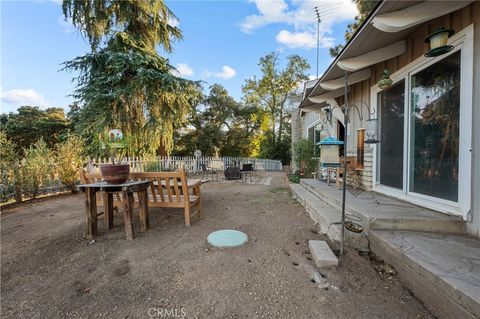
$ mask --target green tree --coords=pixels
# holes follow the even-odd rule
[[[62,143],[57,146],[56,153],[56,162],[58,175],[63,184],[69,188],[72,192],[76,192],[76,183],[79,179],[79,171],[85,162],[84,151],[84,143],[83,139],[75,135],[71,135]]]
[[[21,183],[19,171],[19,158],[14,144],[7,136],[4,131],[0,131],[0,201],[8,200],[10,194],[13,192],[15,196],[16,202],[21,202]]]
[[[158,46],[169,52],[172,51],[172,41],[182,38],[180,30],[169,23],[176,18],[163,1],[109,0],[88,0],[82,1],[64,0],[63,9],[66,18],[71,18],[74,25],[78,27],[90,43],[92,52],[64,63],[64,69],[78,72],[76,89],[73,95],[82,107],[74,114],[80,121],[79,127],[89,143],[93,137],[108,128],[120,128],[132,141],[132,146],[138,154],[155,152],[161,149],[170,150],[172,146],[173,130],[185,122],[192,106],[201,96],[200,83],[183,79],[173,75],[175,70],[166,59],[160,56],[157,51]]]
[[[41,187],[46,185],[51,178],[54,172],[54,162],[51,160],[54,158],[54,154],[44,141],[41,138],[38,142],[24,151],[25,156],[21,163],[21,174],[23,191],[35,199]]]
[[[23,150],[31,146],[41,139],[47,143],[48,147],[53,148],[56,144],[60,142],[63,137],[69,130],[69,123],[65,116],[63,108],[49,108],[43,111],[39,107],[27,106],[22,106],[18,108],[16,113],[10,113],[2,117],[2,127],[7,136],[14,144],[16,148],[16,152],[21,155]]]
[[[294,95],[296,90],[302,82],[308,80],[307,71],[310,67],[307,61],[303,58],[297,55],[288,55],[286,67],[280,69],[279,53],[271,53],[260,59],[259,65],[262,74],[259,79],[255,78],[247,80],[242,88],[244,95],[245,103],[255,105],[267,112],[270,122],[269,133],[265,135],[263,145],[269,145],[262,153],[267,157],[281,159],[285,162],[289,161],[289,153],[283,153],[284,145],[290,144],[289,131],[286,125],[289,120],[288,112],[286,112],[286,108]]]
[[[102,45],[111,40],[112,36],[117,36],[123,38],[133,46],[149,52],[154,55],[156,54],[156,46],[159,45],[168,52],[173,51],[172,42],[176,40],[182,39],[182,33],[180,29],[172,25],[171,22],[177,19],[173,13],[165,4],[163,0],[151,0],[147,1],[129,0],[63,0],[62,8],[66,19],[70,18],[74,26],[80,30],[85,38],[87,38],[90,44],[92,52],[97,51]]]
[[[183,134],[178,134],[177,139],[175,153],[179,155],[192,155],[195,150],[200,149],[204,155],[211,156],[218,154],[222,156],[251,156],[256,155],[256,150],[255,141],[258,137],[259,131],[263,117],[261,112],[256,106],[247,106],[240,103],[230,96],[225,88],[219,84],[213,84],[208,95],[204,97],[203,101],[196,106],[189,119],[189,126],[185,128]]]

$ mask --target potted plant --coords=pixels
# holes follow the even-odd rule
[[[121,184],[125,182],[129,177],[130,165],[127,163],[122,163],[126,153],[127,146],[127,141],[124,139],[122,131],[117,129],[113,129],[108,132],[108,136],[101,144],[102,149],[104,150],[106,155],[110,158],[112,163],[100,165],[100,169],[103,179],[109,184]]]

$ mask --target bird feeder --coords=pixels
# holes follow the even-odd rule
[[[446,29],[442,27],[436,30],[425,39],[425,43],[429,43],[431,49],[424,55],[427,57],[435,57],[446,53],[450,51],[454,48],[452,45],[447,45],[449,37],[454,34],[454,30],[450,29]]]
[[[373,144],[381,142],[378,138],[378,119],[374,118],[375,119],[368,119],[366,122],[366,128],[365,133],[368,139],[363,143],[368,144]]]
[[[339,146],[344,144],[344,142],[340,141],[333,137],[330,136],[323,139],[316,144],[320,146],[320,162],[322,167],[340,167],[339,152]]]
[[[386,68],[383,72],[382,78],[378,81],[377,86],[382,90],[384,90],[388,88],[393,84],[393,80],[390,78],[390,74],[388,70]]]
[[[124,144],[122,143],[124,138],[122,131],[119,129],[111,129],[108,134],[110,147],[113,148],[124,148]]]

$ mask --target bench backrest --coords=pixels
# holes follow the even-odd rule
[[[178,203],[189,202],[189,193],[187,181],[187,176],[185,171],[183,168],[178,171],[172,172],[132,172],[128,175],[130,180],[148,180],[151,182],[149,188],[149,201],[156,203]],[[99,182],[103,180],[101,173],[86,173],[83,169],[80,174],[81,183],[90,183]]]

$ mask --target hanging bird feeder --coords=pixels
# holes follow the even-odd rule
[[[388,88],[393,84],[393,80],[390,78],[390,74],[388,70],[386,68],[383,72],[382,78],[378,81],[377,86],[382,90],[384,90]]]
[[[344,144],[344,142],[340,141],[333,137],[330,136],[323,139],[316,144],[320,146],[320,162],[322,167],[340,167],[339,152],[339,146]]]
[[[424,55],[427,57],[435,57],[447,53],[452,50],[454,46],[448,44],[448,38],[454,34],[454,30],[450,29],[446,29],[442,27],[436,30],[425,39],[425,43],[429,43],[431,49]]]
[[[371,118],[373,119],[368,119],[366,122],[366,128],[365,133],[367,137],[367,140],[363,143],[368,144],[373,144],[380,143],[378,129],[378,119],[376,118]]]

